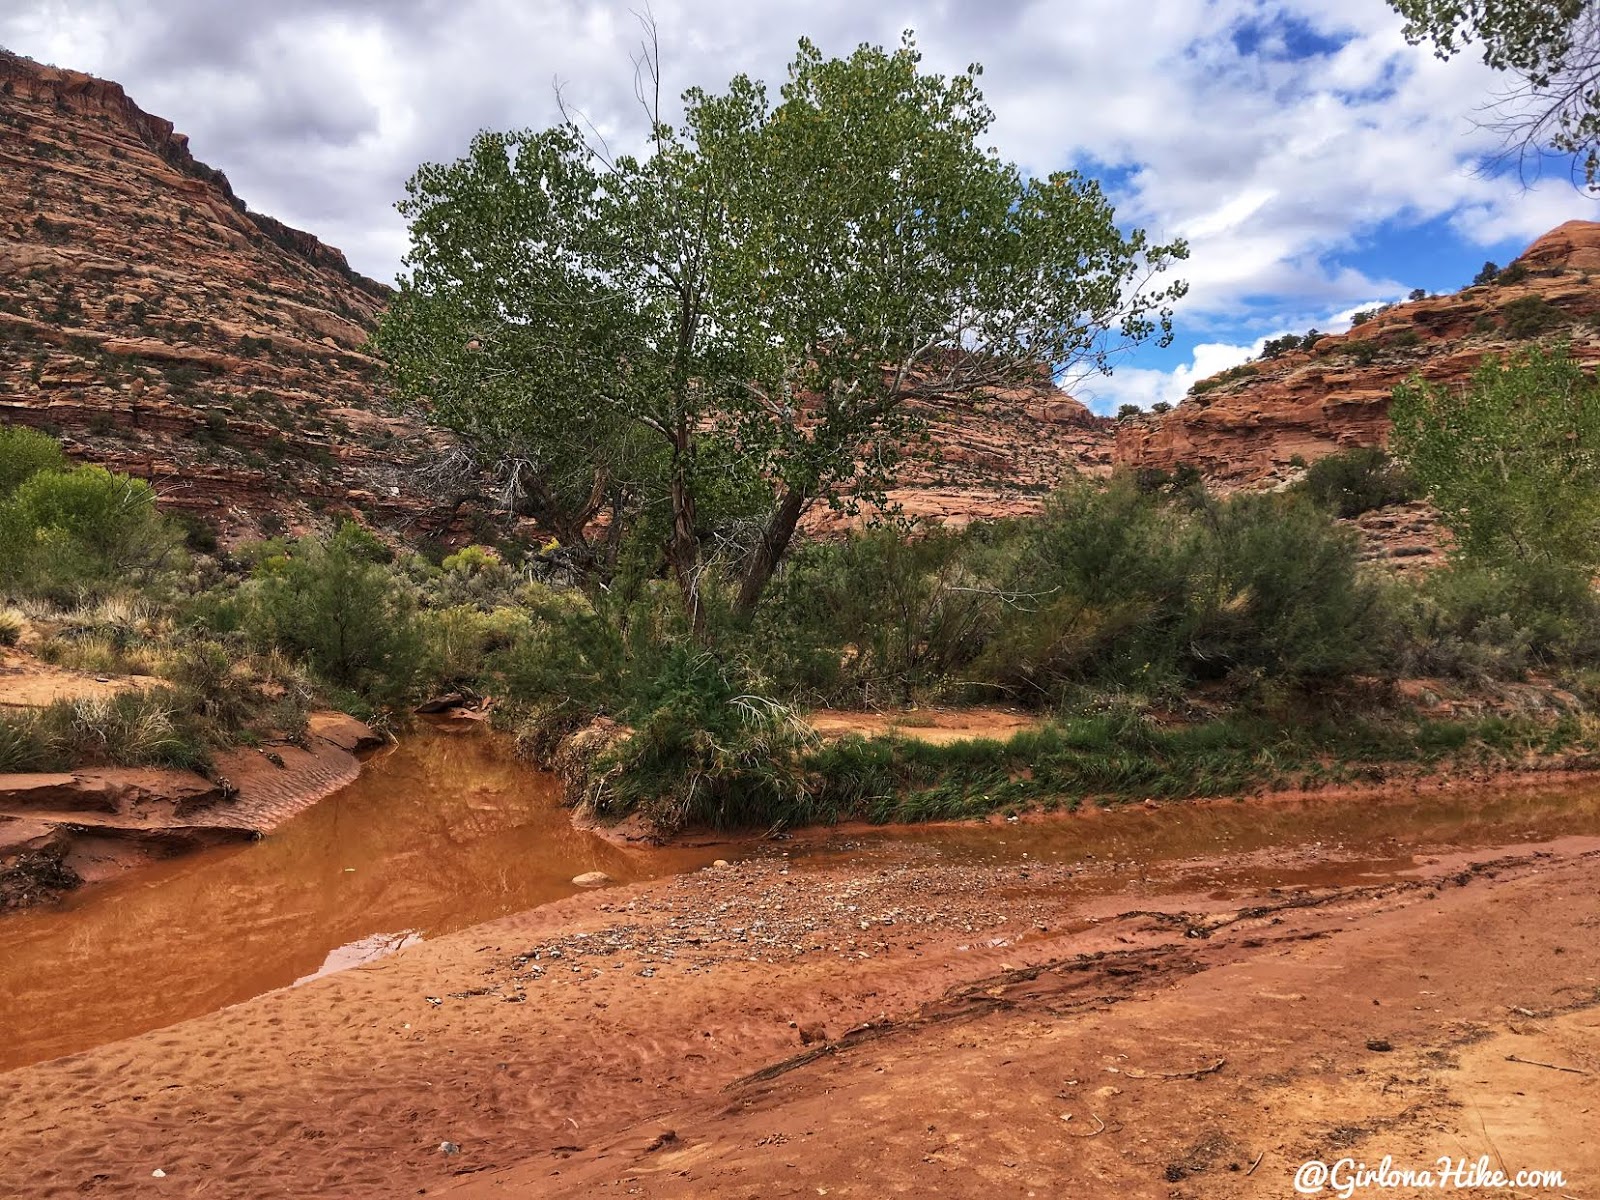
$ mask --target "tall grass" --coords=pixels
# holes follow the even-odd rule
[[[1443,761],[1493,763],[1517,760],[1530,751],[1548,754],[1594,745],[1593,729],[1576,717],[1555,721],[1496,717],[1473,721],[1330,719],[1298,724],[1248,716],[1233,716],[1168,729],[1135,716],[1117,713],[1068,719],[1000,741],[977,740],[938,744],[898,737],[842,739],[812,752],[805,761],[812,784],[811,809],[827,820],[864,819],[876,822],[921,821],[973,817],[1010,808],[1042,804],[1074,807],[1084,802],[1235,795],[1272,787],[1345,781],[1381,776],[1389,767],[1411,764],[1427,769]]]
[[[89,766],[166,766],[204,770],[211,760],[204,736],[188,718],[179,697],[165,688],[151,689],[57,701],[43,708],[0,713],[0,772],[57,771]]]

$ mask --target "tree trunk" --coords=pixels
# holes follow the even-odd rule
[[[753,612],[793,536],[808,503],[808,497],[804,491],[789,488],[771,516],[760,540],[754,550],[742,581],[735,611],[738,616],[745,617]]]
[[[666,546],[666,557],[678,584],[695,641],[703,644],[706,640],[706,618],[699,587],[699,543],[695,531],[695,500],[684,471],[681,457],[675,456],[671,488],[673,527]]]

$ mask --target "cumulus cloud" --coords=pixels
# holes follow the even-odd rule
[[[1342,262],[1376,230],[1442,222],[1460,238],[1485,246],[1533,236],[1568,217],[1597,214],[1557,170],[1528,189],[1478,170],[1495,139],[1471,120],[1495,85],[1494,75],[1467,56],[1445,64],[1402,41],[1399,19],[1382,0],[1113,0],[944,0],[937,4],[864,5],[851,0],[656,0],[668,89],[720,83],[741,70],[776,83],[803,33],[837,54],[862,41],[892,43],[911,26],[931,68],[950,72],[980,60],[1000,150],[1035,174],[1076,165],[1103,177],[1126,222],[1190,241],[1190,295],[1178,313],[1186,332],[1208,339],[1172,371],[1125,366],[1110,389],[1119,398],[1170,398],[1272,328],[1337,313],[1404,289]],[[407,241],[393,204],[419,162],[456,157],[479,128],[542,127],[557,118],[557,85],[609,136],[625,143],[642,133],[629,58],[640,38],[632,0],[127,0],[11,0],[0,15],[0,45],[123,82],[142,106],[175,120],[203,159],[225,170],[252,206],[318,233],[371,275],[393,278]]]
[[[1189,360],[1168,371],[1135,366],[1121,366],[1112,376],[1087,379],[1070,384],[1074,395],[1102,415],[1113,415],[1121,406],[1130,404],[1146,410],[1156,403],[1179,404],[1195,382],[1247,361],[1259,354],[1265,338],[1248,345],[1221,343],[1201,343],[1194,347]]]

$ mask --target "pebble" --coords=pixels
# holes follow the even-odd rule
[[[1021,917],[1027,929],[1044,925],[1039,918],[1059,907],[1050,887],[1074,877],[1065,865],[1029,863],[1030,889],[1038,899],[1009,916],[986,897],[997,877],[995,868],[926,860],[890,864],[863,876],[842,878],[826,871],[787,877],[788,861],[775,856],[742,860],[733,870],[738,886],[729,886],[730,873],[713,868],[682,876],[622,903],[600,906],[613,923],[596,930],[554,936],[512,957],[509,964],[516,977],[531,981],[551,978],[544,967],[551,962],[608,959],[611,966],[648,979],[667,963],[694,970],[719,962],[774,961],[821,953],[856,963],[892,951],[887,939],[901,928],[988,931]],[[919,942],[901,939],[897,944],[914,951]]]
[[[575,876],[572,880],[573,884],[580,887],[601,887],[614,882],[612,878],[604,872],[592,871]]]

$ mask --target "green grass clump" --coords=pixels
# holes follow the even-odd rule
[[[42,708],[0,714],[0,772],[58,771],[90,766],[162,766],[201,770],[210,768],[210,751],[203,733],[187,716],[180,698],[167,689],[153,688],[55,702]]]
[[[1136,714],[1114,713],[1071,718],[1017,734],[1007,741],[977,740],[937,744],[896,737],[842,739],[813,752],[806,761],[815,788],[812,809],[828,820],[863,819],[876,822],[909,822],[977,817],[1014,807],[1044,804],[1073,807],[1088,800],[1110,803],[1154,797],[1176,799],[1244,794],[1266,788],[1380,777],[1389,767],[1409,764],[1428,769],[1443,761],[1482,764],[1514,761],[1531,751],[1546,754],[1587,747],[1593,738],[1580,719],[1568,717],[1552,723],[1526,718],[1491,717],[1473,721],[1327,719],[1305,723],[1235,715],[1190,725],[1163,728]]]

